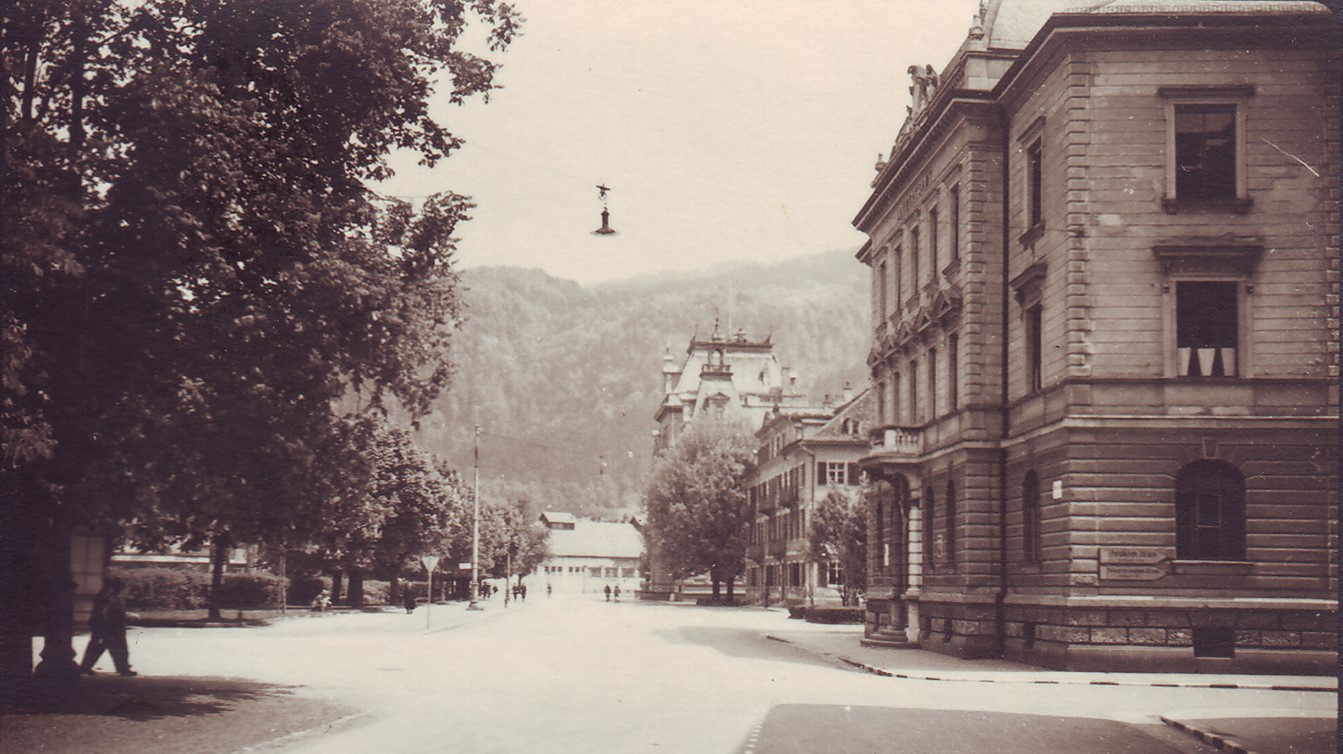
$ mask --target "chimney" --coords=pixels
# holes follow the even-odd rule
[[[843,391],[843,403],[846,404],[852,401],[854,396],[853,390],[850,381],[845,380]]]

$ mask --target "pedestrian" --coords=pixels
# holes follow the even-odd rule
[[[117,673],[122,676],[137,676],[137,672],[130,668],[126,638],[128,615],[122,594],[123,582],[118,577],[109,577],[99,595],[95,598],[94,611],[90,619],[91,639],[80,667],[84,673],[93,674],[93,669],[105,649],[111,656]]]
[[[619,597],[621,592],[620,588],[617,584],[613,591],[614,601],[619,601]]]
[[[404,590],[403,605],[407,614],[412,614],[417,606],[417,600],[412,589],[408,587]]]
[[[311,609],[318,612],[326,612],[330,610],[331,606],[331,600],[327,589],[322,589],[312,602]]]
[[[552,585],[548,582],[546,589],[548,598],[551,597],[552,593]]]
[[[609,602],[611,599],[612,590],[609,584],[604,587],[605,600]]]
[[[519,584],[519,591],[522,601],[526,601],[527,588],[525,584]]]

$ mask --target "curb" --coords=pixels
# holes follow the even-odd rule
[[[835,655],[819,650],[814,650],[796,642],[766,633],[764,638],[800,647],[807,651],[836,659],[851,666],[879,676],[911,680],[983,683],[1005,683],[1051,685],[1074,685],[1183,688],[1205,688],[1337,693],[1338,689],[1312,686],[1278,685],[1262,683],[1229,683],[1165,681],[1090,680],[1065,678],[1053,679],[1007,679],[984,677],[950,677],[892,671],[841,655]]]
[[[1201,742],[1209,745],[1221,751],[1233,754],[1257,754],[1257,753],[1221,735],[1195,725],[1161,715],[1160,718],[1163,723],[1170,727],[1190,735]]]

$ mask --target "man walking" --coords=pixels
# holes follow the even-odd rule
[[[90,621],[91,637],[81,664],[82,671],[87,674],[94,674],[93,668],[105,650],[111,654],[117,673],[122,676],[135,676],[139,674],[132,670],[129,663],[126,637],[127,625],[127,612],[125,602],[121,595],[123,584],[118,577],[109,577],[95,599]]]

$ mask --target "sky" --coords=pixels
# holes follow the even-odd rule
[[[587,285],[658,273],[708,270],[721,263],[768,262],[834,250],[856,250],[865,239],[850,223],[869,194],[878,154],[888,156],[908,104],[909,64],[944,66],[966,37],[978,0],[815,0],[808,2],[752,0],[515,0],[526,19],[521,37],[495,58],[502,63],[490,101],[452,106],[441,96],[433,112],[467,145],[431,170],[397,157],[397,176],[376,188],[384,193],[414,198],[445,190],[470,195],[477,204],[472,220],[459,229],[458,268],[492,265],[531,267]],[[611,187],[606,203],[615,236],[594,236],[603,206],[596,185]]]

